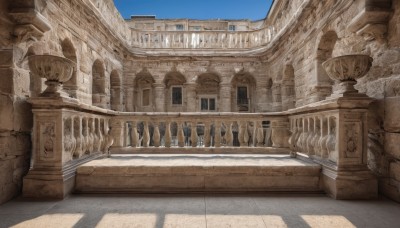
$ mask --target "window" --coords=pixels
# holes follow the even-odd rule
[[[172,87],[172,104],[175,105],[182,105],[182,87]]]
[[[142,90],[142,106],[149,106],[150,104],[150,89],[146,89]]]
[[[184,28],[183,24],[177,24],[176,26],[176,30],[179,31],[183,31],[184,29]]]
[[[236,31],[236,25],[229,25],[228,30],[231,31]]]
[[[201,111],[216,111],[216,99],[214,98],[201,98]]]
[[[238,86],[237,89],[237,104],[240,105],[244,105],[248,104],[248,94],[247,87],[245,86]]]

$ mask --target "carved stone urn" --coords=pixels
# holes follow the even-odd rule
[[[361,54],[357,54],[355,55],[346,55],[332,58],[325,61],[322,65],[330,78],[337,82],[339,82],[339,86],[338,90],[334,92],[333,97],[338,96],[364,96],[358,93],[354,86],[357,82],[356,80],[363,77],[370,69],[373,60],[370,56]]]
[[[47,79],[46,83],[47,87],[44,92],[41,93],[40,97],[69,97],[65,92],[61,91],[61,87],[63,83],[67,81],[71,78],[74,68],[76,67],[74,62],[66,58],[52,55],[33,55],[28,57],[29,67],[33,75],[43,78]]]

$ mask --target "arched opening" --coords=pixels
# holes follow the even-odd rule
[[[70,97],[77,98],[78,85],[77,72],[77,68],[75,68],[71,77],[68,81],[64,83],[63,88],[69,95]],[[77,61],[76,50],[73,45],[71,41],[67,38],[61,42],[61,46],[63,54],[67,59],[69,59],[77,64]]]
[[[220,83],[220,79],[218,75],[214,73],[206,73],[199,75],[196,82],[196,95],[198,106],[198,111],[207,112],[219,111],[218,110],[218,106]]]
[[[289,65],[285,65],[283,72],[282,87],[281,95],[282,97],[282,109],[283,111],[294,108],[296,99],[295,96],[295,80],[294,69],[292,65],[288,64]]]
[[[135,93],[134,91],[135,103],[135,111],[144,112],[148,112],[155,111],[154,102],[154,90],[153,85],[155,81],[151,74],[146,70],[143,70],[137,74],[134,83]]]
[[[256,93],[255,95],[256,87],[256,81],[254,77],[250,74],[245,72],[238,72],[232,79],[231,83],[232,87],[231,100],[232,104],[231,105],[233,112],[255,112],[255,101]]]
[[[110,90],[110,97],[111,109],[117,111],[123,111],[123,102],[122,86],[121,79],[120,75],[117,70],[113,70],[110,75],[110,85],[111,83]]]
[[[335,31],[329,31],[322,34],[319,40],[318,45],[316,52],[315,65],[315,74],[312,82],[314,85],[312,89],[312,94],[310,94],[312,99],[309,103],[318,101],[323,100],[332,93],[332,88],[333,82],[328,76],[325,70],[322,65],[322,63],[332,57],[332,53],[334,49],[336,43],[338,39],[338,37]]]
[[[93,65],[92,70],[92,105],[104,108],[107,108],[107,104],[106,85],[106,81],[104,65],[103,65],[102,61],[98,60],[96,60]]]
[[[184,97],[185,91],[184,84],[186,83],[186,79],[183,74],[177,71],[173,71],[166,74],[166,75],[163,82],[165,86],[165,111],[181,112],[184,111],[185,95]]]

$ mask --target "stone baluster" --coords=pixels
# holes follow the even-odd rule
[[[178,146],[180,147],[184,147],[185,145],[185,137],[182,125],[183,125],[183,122],[182,121],[178,121],[177,124],[177,132]]]
[[[150,137],[149,126],[148,121],[144,121],[143,123],[144,127],[143,132],[142,141],[143,147],[149,147],[150,143]]]
[[[336,134],[337,130],[336,128],[337,124],[336,122],[336,118],[332,116],[332,117],[329,118],[328,127],[328,138],[326,144],[327,149],[328,153],[329,160],[336,162],[338,161],[338,154],[336,151],[336,143],[337,145],[336,138]],[[354,136],[355,135],[347,134],[346,137],[349,141],[353,140]],[[348,149],[356,147],[355,143],[353,147],[352,143],[351,143],[347,145],[348,147]],[[351,138],[350,140],[348,139]]]
[[[318,155],[319,148],[318,146],[318,142],[321,137],[321,121],[319,117],[317,115],[314,120],[314,138],[312,140],[311,144],[312,144],[314,148],[313,149],[314,155]]]
[[[247,128],[247,121],[239,121],[238,138],[240,146],[241,147],[246,147],[248,146],[248,142],[249,138]]]
[[[100,135],[99,130],[100,132],[99,127],[99,119],[97,118],[96,117],[94,121],[95,127],[95,132],[94,136],[95,134],[94,148],[94,152],[99,152],[101,147],[101,146],[100,138],[99,133]]]
[[[83,152],[86,154],[89,154],[89,139],[88,124],[88,120],[87,118],[83,118],[82,121],[82,132],[84,144],[83,148]]]
[[[205,147],[209,147],[211,146],[211,142],[210,125],[211,125],[210,121],[205,121],[204,124],[204,145]]]
[[[318,154],[323,158],[327,158],[328,156],[328,152],[326,147],[326,143],[328,138],[328,121],[326,117],[322,117],[322,122],[321,129],[322,127],[321,133],[321,137],[318,143],[319,147],[319,152]]]
[[[301,148],[304,153],[308,154],[307,145],[307,139],[309,134],[308,131],[309,126],[308,123],[308,119],[309,118],[305,117],[303,119],[303,134],[301,140],[302,140],[301,142],[302,148]]]
[[[104,128],[105,130],[104,125],[104,119],[100,119],[99,124],[99,129],[100,145],[100,151],[103,152],[105,151],[105,136],[104,132],[105,134]]]
[[[82,146],[83,142],[83,138],[81,134],[81,122],[80,117],[75,117],[74,120],[74,136],[76,140],[76,148],[74,153],[74,157],[75,159],[81,157],[83,153]]]
[[[169,120],[167,120],[166,124],[165,133],[165,137],[164,135],[165,141],[165,147],[169,148],[170,146],[171,148],[171,129],[170,131],[171,124]]]
[[[139,147],[139,136],[137,128],[137,122],[135,121],[132,122],[131,135],[131,143],[132,147]]]
[[[256,121],[255,125],[256,131],[255,129],[256,135],[256,137],[255,138],[257,142],[256,141],[256,146],[259,147],[263,147],[264,135],[264,130],[262,125],[262,121]]]
[[[303,124],[303,118],[299,118],[298,121],[299,121],[298,124],[298,128],[299,134],[296,144],[298,153],[299,152],[303,152],[303,145],[302,145],[304,133]]]
[[[158,148],[159,146],[160,148],[160,146],[161,142],[160,144],[161,137],[159,128],[159,124],[158,122],[154,122],[154,132],[153,136],[154,146]]]
[[[214,142],[214,146],[217,147],[221,147],[221,121],[217,120],[218,121],[215,121]]]
[[[90,118],[89,123],[89,152],[91,155],[94,151],[95,135],[95,130],[94,119],[92,118]]]
[[[197,121],[193,121],[192,123],[191,121],[191,141],[192,147],[197,147],[198,141],[197,126]]]
[[[72,160],[73,154],[74,151],[76,146],[76,141],[74,136],[73,138],[73,123],[72,118],[66,118],[65,120],[64,118],[64,122],[63,129],[64,127],[63,143],[63,147],[65,154],[66,152],[67,157],[66,157],[64,162],[68,162],[68,161]]]
[[[308,154],[310,155],[314,155],[315,154],[314,150],[314,146],[313,141],[315,134],[315,129],[314,118],[312,117],[310,117],[308,121],[308,136],[306,141]]]
[[[289,123],[287,118],[278,118],[271,121],[271,133],[272,147],[281,148],[289,148],[288,141],[290,132],[289,131]]]
[[[112,119],[111,122],[111,130],[110,134],[111,134],[114,140],[114,142],[112,146],[114,148],[120,148],[124,147],[124,121],[123,121],[119,119]]]
[[[228,147],[232,147],[233,145],[233,141],[232,124],[234,124],[230,121],[228,121],[227,124],[225,136],[226,146]]]

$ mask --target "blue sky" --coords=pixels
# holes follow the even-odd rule
[[[119,10],[124,18],[130,18],[131,15],[156,15],[157,19],[178,18],[203,19],[244,19],[257,20],[265,18],[273,0],[114,0],[116,6]]]

